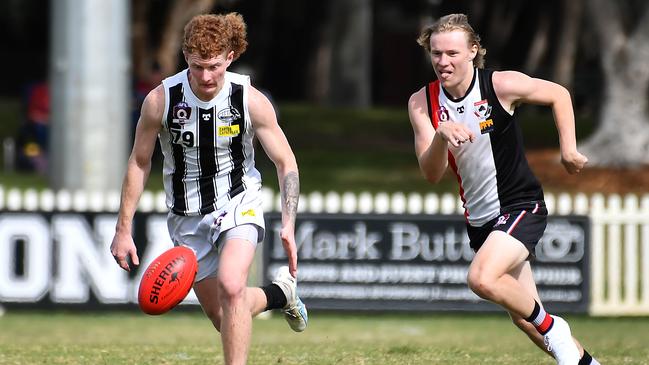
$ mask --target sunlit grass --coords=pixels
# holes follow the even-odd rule
[[[249,364],[313,364],[317,365],[362,364],[400,365],[405,364],[554,364],[553,360],[536,348],[515,328],[504,314],[480,315],[476,314],[456,315],[424,314],[394,315],[357,315],[312,312],[308,330],[299,334],[291,331],[280,315],[255,320]],[[9,311],[0,321],[0,364],[26,365],[31,364],[193,364],[220,364],[222,360],[219,335],[200,312],[174,313],[153,317],[134,312],[96,313],[41,313]],[[603,364],[649,364],[649,350],[646,346],[649,330],[649,318],[607,318],[601,319],[568,315],[574,333]]]

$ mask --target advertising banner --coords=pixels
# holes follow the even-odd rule
[[[469,248],[463,216],[365,215],[303,215],[299,216],[296,232],[299,260],[299,294],[311,309],[353,310],[492,311],[495,306],[480,299],[466,287],[466,274],[474,252]],[[109,252],[117,215],[104,213],[0,212],[0,303],[5,306],[38,307],[135,307],[140,277],[147,265],[158,255],[172,246],[168,234],[165,214],[136,214],[132,230],[142,265],[128,273],[120,269]],[[536,259],[532,265],[541,298],[551,312],[586,312],[588,307],[588,243],[589,226],[587,217],[551,217],[545,234],[536,251]],[[265,281],[269,283],[278,267],[287,263],[279,236],[280,218],[278,214],[267,214],[266,219],[266,237],[262,245]],[[183,304],[198,304],[192,290]]]
[[[117,266],[109,250],[115,230],[117,214],[89,213],[62,213],[12,212],[0,214],[0,303],[7,306],[44,307],[68,306],[81,308],[123,305],[130,308],[136,303],[140,278],[149,263],[157,256],[173,246],[167,232],[166,214],[136,214],[133,226],[134,241],[136,242],[141,265],[128,273]],[[198,303],[193,290],[185,302]]]
[[[460,215],[343,215],[303,215],[299,216],[296,226],[296,241],[298,249],[298,292],[302,300],[312,309],[368,310],[473,311],[487,311],[498,310],[496,306],[479,298],[467,287],[466,278],[469,266],[474,254],[469,246],[464,217]],[[536,258],[531,264],[541,299],[546,307],[552,312],[587,312],[589,296],[587,247],[589,227],[588,217],[565,216],[550,218],[544,235],[536,250]],[[276,269],[287,262],[279,235],[281,220],[278,215],[268,216],[266,240],[264,244],[266,263],[266,281],[270,283]]]

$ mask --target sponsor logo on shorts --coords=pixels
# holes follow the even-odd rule
[[[256,215],[254,210],[253,209],[249,209],[247,210],[242,212],[241,215],[244,216],[248,216],[255,217]]]
[[[219,228],[224,218],[227,213],[227,211],[222,211],[216,219],[215,222],[215,226]]]
[[[499,216],[497,221],[494,227],[501,225],[505,225],[507,222],[510,216],[508,213],[500,216]]]

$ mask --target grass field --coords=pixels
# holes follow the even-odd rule
[[[309,328],[302,334],[292,333],[280,315],[255,320],[249,364],[380,365],[425,364],[554,364],[553,360],[536,348],[512,326],[504,314],[480,315],[476,314],[450,315],[429,314],[407,315],[362,315],[319,313],[311,313]],[[105,364],[169,365],[174,364],[222,364],[219,336],[200,312],[171,313],[155,318],[135,312],[79,313],[9,311],[0,321],[0,365],[46,364],[50,365]],[[594,318],[568,315],[574,333],[603,364],[649,364],[649,318]]]

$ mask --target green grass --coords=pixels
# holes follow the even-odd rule
[[[46,176],[35,173],[7,172],[3,172],[0,176],[0,185],[2,185],[5,190],[12,188],[27,188],[25,187],[33,188],[38,190],[42,190],[48,188],[49,184]]]
[[[20,98],[0,98],[0,140],[10,136],[17,136],[20,125],[25,118],[23,114],[25,109]]]
[[[397,365],[407,364],[554,364],[553,360],[531,344],[522,333],[513,327],[504,314],[483,315],[473,314],[453,315],[427,314],[395,315],[356,315],[313,312],[310,317],[309,329],[302,334],[292,333],[279,315],[254,321],[253,339],[248,364],[284,364],[336,365],[357,364]],[[200,312],[173,313],[152,317],[133,312],[95,313],[55,313],[11,312],[0,318],[0,365],[46,364],[50,365],[115,364],[159,365],[164,364],[218,364],[223,362],[219,336]],[[649,334],[649,318],[593,318],[578,316],[567,316],[574,333],[603,364],[649,364],[649,350],[646,345]]]

